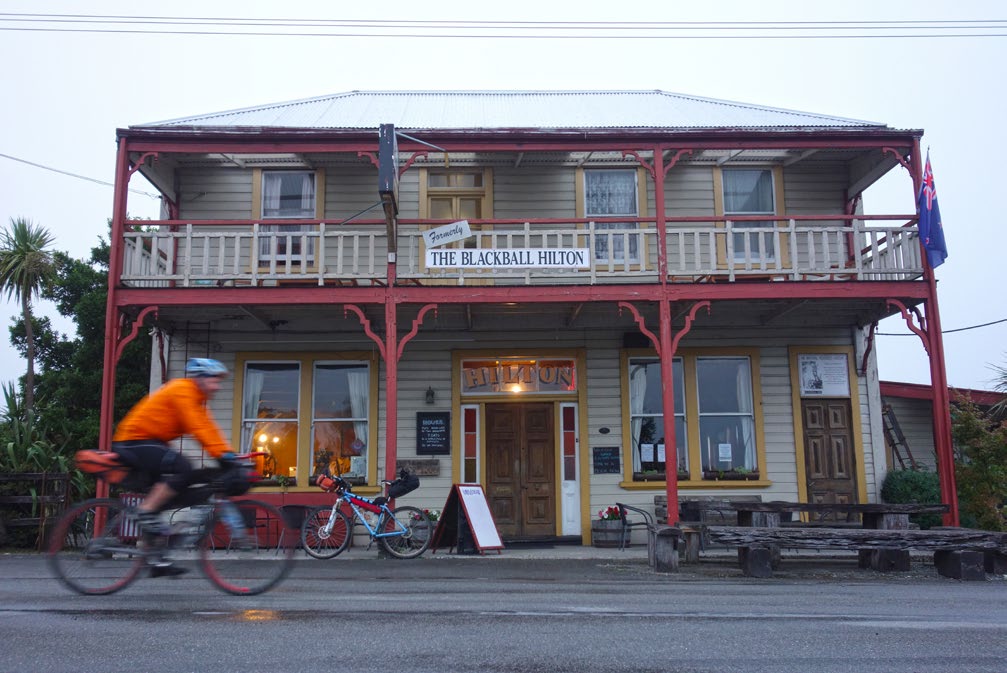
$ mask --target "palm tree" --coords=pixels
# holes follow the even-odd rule
[[[31,298],[38,295],[44,284],[54,273],[51,253],[47,248],[53,241],[53,237],[47,229],[24,218],[10,218],[10,228],[4,230],[0,240],[0,289],[9,299],[16,298],[21,305],[26,335],[26,350],[27,366],[24,399],[26,417],[32,413],[34,398],[34,359],[35,353],[30,304]]]

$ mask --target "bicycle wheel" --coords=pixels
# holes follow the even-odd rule
[[[144,565],[144,553],[139,542],[139,529],[132,511],[116,499],[92,499],[73,506],[61,517],[51,535],[47,555],[50,569],[62,583],[74,591],[87,595],[103,595],[119,591],[131,583]]]
[[[200,566],[203,572],[212,583],[224,592],[236,595],[254,595],[269,590],[284,578],[292,568],[298,540],[297,531],[291,528],[277,507],[260,501],[244,500],[238,501],[222,500],[215,503],[212,516],[199,545]]]
[[[322,506],[311,509],[306,515],[301,528],[300,535],[301,544],[310,556],[320,559],[330,559],[344,551],[350,544],[352,533],[352,525],[348,516],[340,510],[335,510],[336,519],[333,523],[331,531],[327,533],[324,529],[333,511],[330,506]]]
[[[418,557],[429,547],[433,527],[427,515],[421,510],[415,507],[405,506],[394,509],[390,518],[386,515],[380,531],[389,535],[378,538],[380,543],[387,553],[394,557],[402,559],[409,559]]]

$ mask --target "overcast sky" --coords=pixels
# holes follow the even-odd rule
[[[357,10],[336,2],[78,2],[5,0],[0,7],[0,78],[5,103],[0,106],[0,225],[7,226],[11,217],[28,217],[55,233],[55,247],[83,259],[105,231],[112,207],[116,127],[353,90],[424,89],[654,89],[884,123],[896,129],[924,129],[923,149],[930,151],[950,257],[937,273],[949,381],[952,386],[988,389],[994,376],[989,363],[1007,364],[1007,300],[1003,299],[1002,255],[1007,239],[997,206],[1004,187],[997,155],[1005,143],[1003,67],[1007,57],[1007,11],[1001,2],[966,0],[804,1],[636,2],[405,2],[390,0]],[[315,25],[297,29],[280,19],[553,22],[833,22],[828,33],[792,23],[770,37],[753,32],[754,25],[698,31],[695,26],[667,38],[633,29],[597,31],[591,40],[557,37],[576,33],[553,25],[543,32],[550,38],[514,37],[528,25],[505,29],[509,37],[493,37],[454,24],[450,32],[476,37],[416,37],[431,30],[412,24],[396,33],[386,23],[376,27]],[[879,336],[877,346],[881,379],[929,384],[927,357],[917,336]],[[912,213],[915,200],[908,172],[900,169],[865,194],[866,212]],[[24,362],[9,345],[8,325],[17,305],[4,299],[0,305],[0,383],[23,373]],[[132,216],[157,216],[157,201],[135,192],[128,203]],[[910,334],[901,318],[890,318],[879,325],[882,334]],[[223,19],[272,19],[271,24],[236,28]],[[154,27],[138,22],[137,17],[178,17],[176,23]],[[96,15],[131,17],[116,24],[89,22]],[[321,35],[232,35],[239,30],[261,33],[325,33]],[[860,22],[934,21],[938,24],[856,24]],[[154,191],[140,179],[133,179],[132,189]],[[35,12],[44,12],[48,22],[28,21]],[[54,308],[41,303],[38,310],[56,316]],[[909,33],[941,37],[895,37]],[[75,15],[54,23],[55,14]]]

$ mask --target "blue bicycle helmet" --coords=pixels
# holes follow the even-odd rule
[[[217,360],[208,358],[190,358],[186,365],[186,375],[193,378],[200,377],[216,377],[228,375],[227,367]]]

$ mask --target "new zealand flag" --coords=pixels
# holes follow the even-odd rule
[[[928,152],[922,183],[918,197],[919,219],[919,233],[931,267],[936,268],[944,262],[948,255],[941,219],[932,169]]]

